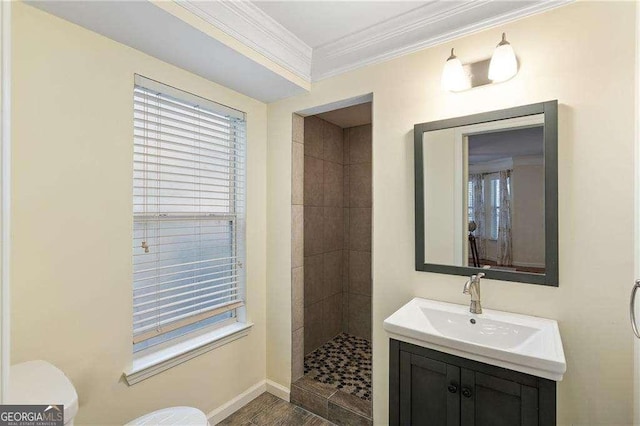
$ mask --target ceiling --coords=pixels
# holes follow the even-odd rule
[[[544,138],[543,134],[544,126],[538,126],[504,131],[485,133],[468,136],[468,160],[470,165],[505,159],[510,159],[515,157],[536,156],[542,156]]]
[[[323,113],[316,115],[320,118],[336,125],[342,128],[348,128],[372,123],[372,103],[370,102],[360,104]]]
[[[255,5],[261,9],[312,48],[318,47],[374,25],[393,17],[410,11],[429,2],[426,1],[297,1],[270,1],[254,1]]]
[[[311,90],[311,83],[362,67],[395,58],[475,32],[567,4],[574,0],[441,0],[419,1],[326,0],[294,1],[149,0],[106,1],[102,0],[26,0],[29,4],[167,62],[266,103],[272,102]]]
[[[251,97],[266,102],[270,102],[305,92],[303,88],[261,65],[214,38],[202,32],[148,1],[130,1],[26,0],[29,4],[169,63],[175,65]]]

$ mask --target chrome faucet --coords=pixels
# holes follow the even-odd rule
[[[470,294],[471,298],[470,308],[470,312],[476,314],[482,314],[482,308],[480,298],[480,280],[486,275],[483,273],[479,273],[475,275],[472,275],[468,281],[464,284],[463,294]]]

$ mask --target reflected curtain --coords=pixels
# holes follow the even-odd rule
[[[497,265],[506,266],[511,266],[512,262],[512,231],[511,226],[512,222],[511,211],[511,205],[510,182],[511,170],[499,171],[499,198],[500,202],[499,206],[498,227],[497,252]]]
[[[470,174],[469,179],[472,185],[472,203],[473,207],[472,214],[472,219],[476,225],[476,230],[472,233],[475,236],[478,253],[480,259],[485,259],[486,251],[485,227],[486,225],[485,216],[484,197],[483,182],[485,177],[481,174]]]

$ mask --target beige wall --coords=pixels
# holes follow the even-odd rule
[[[558,319],[569,369],[558,388],[558,418],[561,425],[577,424],[604,425],[632,423],[633,350],[627,308],[629,287],[633,277],[633,187],[635,4],[631,2],[579,2],[375,66],[371,66],[313,84],[312,93],[269,105],[268,293],[272,301],[286,301],[268,307],[268,377],[287,386],[290,375],[290,310],[286,300],[290,298],[290,198],[291,112],[373,92],[373,285],[374,413],[378,425],[387,422],[388,340],[381,324],[385,318],[414,296],[468,304],[468,298],[462,294],[463,277],[414,272],[413,124],[553,99],[559,99],[559,170],[560,288],[486,280],[483,285],[483,302],[486,307]],[[457,94],[440,90],[440,71],[453,45],[464,62],[488,58],[505,30],[521,61],[520,73],[512,80],[499,85],[478,88]]]
[[[151,410],[174,405],[190,405],[209,412],[266,377],[265,353],[266,137],[266,105],[258,102],[21,3],[13,3],[13,167],[12,336],[12,362],[44,358],[61,368],[72,380],[79,394],[80,410],[77,419],[80,424],[120,424]],[[133,137],[132,100],[134,72],[236,108],[248,113],[247,293],[248,317],[255,324],[249,335],[128,388],[120,376],[131,360],[132,306],[132,167]]]
[[[424,259],[424,263],[429,263],[445,265],[467,265],[463,263],[461,241],[457,241],[457,237],[463,235],[459,228],[462,224],[456,221],[460,214],[455,210],[461,208],[463,194],[456,192],[456,182],[462,179],[462,170],[456,170],[456,155],[461,154],[456,151],[455,128],[426,132],[423,137],[424,191],[424,203],[425,237]],[[456,200],[461,201],[457,205]]]
[[[514,265],[540,267],[545,264],[545,257],[544,208],[544,166],[540,164],[519,164],[518,158],[514,158],[514,165],[511,178],[513,191],[512,196],[512,248],[513,252],[512,259]]]

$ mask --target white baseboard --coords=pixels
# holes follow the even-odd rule
[[[266,380],[267,393],[268,392],[275,396],[288,402],[290,401],[290,389],[280,384],[270,380]]]
[[[259,396],[267,390],[266,381],[261,381],[243,392],[239,395],[210,412],[207,416],[211,425],[215,425],[222,421],[241,408]]]
[[[288,402],[290,392],[288,388],[270,380],[264,380],[252,386],[237,396],[210,412],[207,416],[210,424],[215,425],[219,423],[256,398],[265,392],[269,392],[275,396]]]

